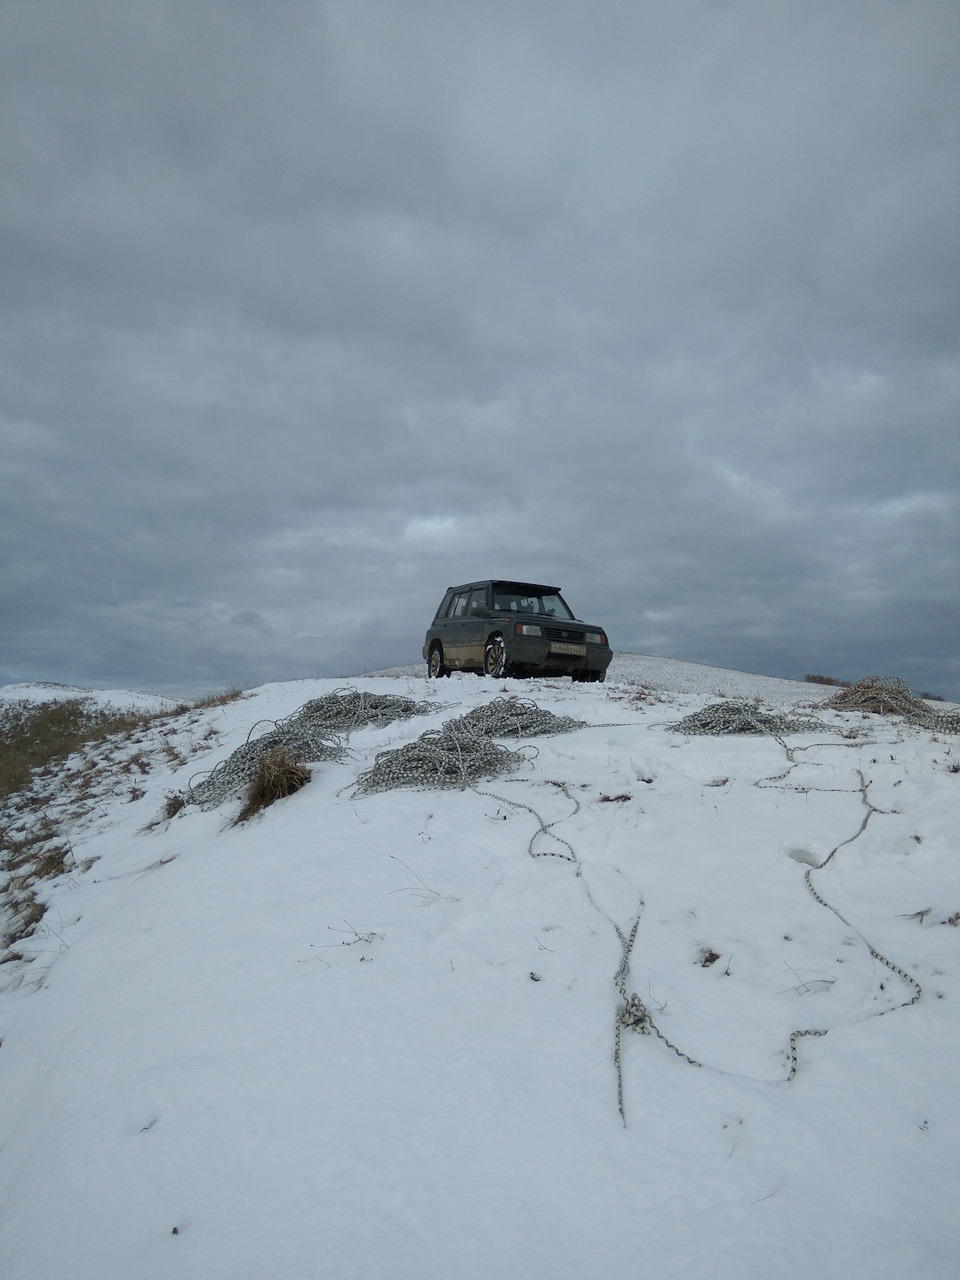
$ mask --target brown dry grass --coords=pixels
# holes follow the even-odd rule
[[[152,831],[171,819],[184,808],[186,802],[182,792],[166,792],[160,815],[140,828],[140,833]]]
[[[232,689],[204,697],[191,705],[183,704],[168,710],[150,713],[99,708],[82,698],[73,698],[36,704],[13,704],[3,708],[0,718],[0,800],[28,786],[33,770],[47,770],[83,747],[96,744],[115,734],[132,735],[162,721],[169,720],[191,711],[223,706],[244,696],[241,690]],[[135,766],[147,773],[141,752],[130,756],[127,768]],[[183,764],[182,756],[171,745],[165,749],[170,759]]]
[[[48,769],[53,763],[61,761],[88,744],[97,743],[114,734],[131,732],[148,724],[153,717],[142,713],[121,712],[92,707],[80,698],[31,705],[18,704],[5,708],[0,729],[0,800],[29,785],[33,769]]]
[[[222,706],[245,697],[244,691],[236,688],[232,688],[225,691],[210,694],[192,703],[191,709],[199,710]]]
[[[178,792],[169,792],[165,796],[162,812],[163,819],[168,820],[175,816],[185,806],[185,800],[182,794]]]
[[[86,816],[101,782],[128,780],[135,769],[145,776],[152,769],[146,748],[130,750],[158,725],[195,710],[222,706],[244,695],[235,689],[158,712],[119,711],[100,707],[87,698],[70,698],[36,704],[14,703],[0,706],[0,874],[6,873],[0,897],[0,963],[22,958],[13,945],[34,932],[47,909],[36,893],[41,882],[72,872],[88,870],[94,860],[77,863],[57,824],[44,811],[52,798],[43,792],[53,778],[62,809],[73,797],[75,807],[65,817],[78,821]],[[170,793],[165,800],[163,818],[171,818],[185,803],[178,793]],[[161,743],[167,760],[177,767],[185,762],[182,752],[165,740]],[[126,790],[131,801],[142,798],[145,790],[133,784]],[[73,769],[63,769],[63,762],[76,753],[81,757]],[[178,731],[172,726],[163,738]],[[37,778],[37,794],[30,788]],[[209,728],[207,738],[218,731]]]
[[[265,754],[259,761],[257,771],[249,786],[246,799],[243,807],[232,825],[237,825],[282,798],[289,796],[302,788],[311,777],[310,770],[304,765],[293,760],[284,748],[278,747]]]
[[[22,891],[15,897],[7,896],[8,915],[0,934],[0,948],[8,952],[7,956],[0,958],[0,963],[20,957],[15,953],[9,953],[13,944],[32,934],[43,917],[46,909],[45,905],[38,901],[32,890],[28,888]]]

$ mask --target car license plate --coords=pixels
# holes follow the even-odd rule
[[[586,656],[586,645],[563,644],[565,643],[552,642],[550,646],[550,652],[560,654],[572,656]]]

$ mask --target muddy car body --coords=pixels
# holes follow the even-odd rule
[[[576,619],[556,587],[508,580],[484,580],[448,588],[426,634],[423,650],[430,677],[439,677],[453,670],[472,670],[496,677],[552,674],[570,676],[576,680],[602,681],[612,657],[604,629]]]

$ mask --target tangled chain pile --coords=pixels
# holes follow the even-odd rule
[[[686,717],[677,723],[666,725],[667,729],[689,735],[769,734],[775,736],[793,733],[831,732],[830,727],[821,721],[811,717],[800,718],[764,712],[751,702],[732,700],[711,705]]]
[[[343,736],[368,725],[386,725],[396,720],[429,713],[439,706],[433,702],[417,702],[400,696],[365,693],[352,688],[344,688],[308,702],[290,716],[273,723],[274,727],[258,738],[246,742],[183,794],[184,803],[211,809],[243,790],[253,779],[261,759],[276,748],[282,748],[296,762],[338,759],[343,755]]]
[[[879,714],[897,714],[914,723],[937,732],[960,734],[960,712],[936,712],[912,693],[906,682],[896,676],[868,676],[839,691],[826,705],[839,710],[856,710]]]
[[[465,789],[481,779],[492,777],[517,767],[525,760],[522,755],[495,744],[491,739],[477,732],[450,730],[446,724],[442,729],[427,731],[414,741],[402,747],[379,752],[372,767],[358,776],[355,794],[370,794],[398,788],[450,788]]]
[[[514,697],[497,698],[484,705],[475,708],[463,716],[445,723],[444,730],[454,732],[466,731],[479,733],[491,738],[512,737],[520,738],[569,732],[584,727],[585,722],[566,716],[557,716],[540,708],[531,700]]]
[[[499,698],[460,717],[447,721],[440,730],[428,730],[414,742],[378,754],[372,767],[357,777],[356,794],[370,794],[397,788],[468,788],[481,779],[494,777],[519,766],[524,760],[523,755],[492,742],[494,737],[527,737],[566,732],[582,727],[583,722],[544,711],[531,701],[514,698]]]

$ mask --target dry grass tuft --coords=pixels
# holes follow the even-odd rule
[[[20,958],[17,953],[10,953],[13,944],[31,935],[43,917],[46,909],[45,905],[39,902],[31,889],[26,889],[16,896],[8,895],[7,904],[9,913],[0,934],[0,948],[9,953],[0,959],[0,963]]]
[[[159,815],[139,829],[140,834],[154,830],[171,819],[182,810],[186,802],[182,792],[167,792]]]
[[[42,852],[34,858],[31,870],[33,876],[37,879],[50,879],[64,874],[73,867],[74,862],[72,850],[68,844],[55,844],[45,846]]]
[[[162,812],[162,816],[165,821],[171,819],[185,806],[185,800],[182,794],[178,792],[169,792],[165,796]]]
[[[232,825],[238,825],[275,802],[298,791],[310,780],[311,772],[306,766],[293,760],[284,748],[278,747],[264,754],[259,761],[256,773],[249,786],[245,803]]]
[[[218,693],[213,693],[193,703],[191,709],[199,710],[223,706],[246,696],[242,690],[234,688]]]

